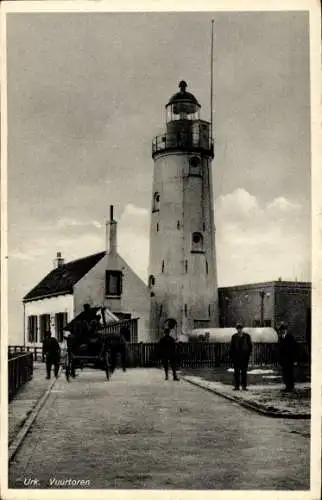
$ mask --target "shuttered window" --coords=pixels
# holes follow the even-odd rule
[[[32,343],[37,341],[37,316],[33,315],[29,315],[31,316],[28,316],[28,342]]]

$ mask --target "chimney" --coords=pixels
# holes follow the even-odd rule
[[[63,266],[64,264],[64,258],[62,258],[61,252],[57,252],[55,261],[54,262],[54,268],[58,268]]]
[[[110,219],[106,224],[106,249],[109,254],[116,254],[117,250],[117,223],[114,219],[114,208],[112,204],[110,207]]]

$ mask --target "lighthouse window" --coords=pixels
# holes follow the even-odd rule
[[[211,314],[211,306],[209,303],[208,308],[208,313],[210,317]]]
[[[162,262],[162,271],[161,271],[163,274],[164,270],[164,259]]]
[[[159,230],[159,223],[157,223],[156,227],[157,233]]]
[[[157,192],[155,192],[153,198],[153,207],[152,211],[155,212],[160,210],[160,194]]]
[[[193,232],[193,242],[195,243],[199,243],[201,241],[202,237],[203,236],[199,233],[195,232],[194,234]]]
[[[197,157],[195,156],[191,158],[190,161],[190,166],[195,167],[199,166],[200,164],[200,159]]]
[[[179,231],[180,227],[180,221],[177,221],[177,228]]]
[[[188,270],[188,262],[189,261],[185,260],[185,271],[187,274]]]
[[[189,175],[193,176],[197,176],[200,177],[202,173],[201,170],[201,162],[199,157],[195,156],[194,156],[190,158],[189,163]]]
[[[205,265],[206,263],[206,274],[208,274],[208,264],[207,259]]]
[[[152,275],[149,276],[148,284],[149,288],[150,288],[155,285],[155,277]]]
[[[192,252],[202,252],[203,250],[203,237],[201,233],[199,232],[196,232],[192,233]]]
[[[184,311],[186,317],[187,315],[187,304],[184,305]]]

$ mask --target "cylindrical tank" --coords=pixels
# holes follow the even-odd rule
[[[193,330],[187,334],[189,341],[193,341],[204,340],[211,343],[226,343],[230,342],[232,335],[237,332],[235,328],[202,328]],[[275,329],[271,327],[257,327],[259,328],[251,327],[244,327],[244,332],[248,333],[254,343],[278,343],[278,335]]]

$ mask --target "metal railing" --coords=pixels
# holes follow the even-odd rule
[[[178,150],[190,152],[201,152],[213,158],[214,154],[214,141],[209,137],[203,137],[198,133],[165,133],[161,135],[154,137],[152,144],[152,158],[158,153],[168,150]]]
[[[33,374],[33,355],[31,352],[27,352],[20,354],[9,353],[8,354],[8,397],[10,402],[20,388],[22,386],[32,378]]]
[[[31,353],[33,358],[33,361],[42,361],[43,358],[42,353],[42,346],[31,346],[11,345],[13,346],[8,346],[8,352],[9,356],[16,353],[18,354],[21,353]]]

